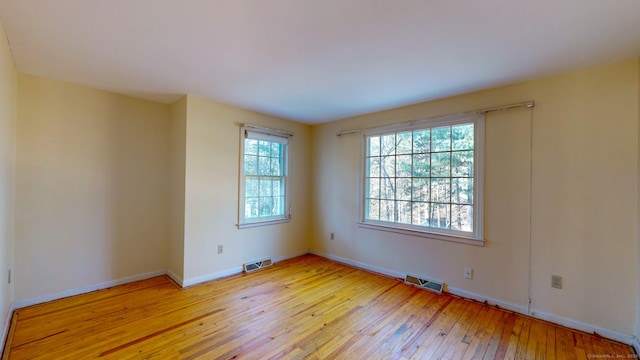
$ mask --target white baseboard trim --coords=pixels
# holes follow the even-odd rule
[[[179,276],[172,271],[171,270],[167,270],[166,273],[166,275],[170,277],[173,281],[181,287],[185,287],[184,286],[182,277]]]
[[[532,309],[531,314],[529,314],[526,306],[516,304],[488,297],[456,288],[446,287],[446,292],[465,298],[471,299],[491,305],[495,305],[506,310],[543,320],[573,329],[589,333],[596,333],[603,337],[614,340],[633,346],[637,354],[640,354],[640,344],[638,340],[635,336],[585,323]],[[406,274],[354,260],[310,249],[310,253],[316,255],[335,261],[365,270],[397,278],[404,278]]]
[[[150,272],[131,276],[116,280],[108,281],[100,283],[79,288],[72,289],[60,292],[17,301],[12,304],[14,309],[18,309],[63,298],[86,293],[111,287],[125,284],[137,281],[144,280],[154,277],[164,275],[167,273],[164,269],[158,271]]]
[[[182,279],[173,272],[166,270],[156,271],[137,275],[51,294],[18,301],[14,302],[10,305],[5,323],[3,324],[2,335],[0,339],[0,351],[3,349],[9,329],[13,312],[18,309],[67,297],[147,279],[166,274],[182,287],[186,287],[213,280],[241,273],[243,267],[235,267],[226,270],[186,280]],[[527,313],[527,307],[488,297],[456,288],[447,287],[446,292],[462,297],[467,298],[497,306],[504,309],[554,323],[559,325],[589,333],[596,333],[601,336],[633,346],[636,352],[640,355],[640,342],[636,336],[608,329],[532,309],[531,314]],[[276,257],[272,257],[274,263],[293,258],[309,253],[361,269],[395,278],[404,278],[406,274],[400,272],[331,254],[313,250]]]
[[[309,249],[295,253],[287,255],[272,257],[273,262],[276,263],[282,261],[287,260],[301,256],[305,255],[309,253]]]
[[[184,288],[188,287],[205,282],[210,281],[237,274],[242,273],[242,267],[240,266],[214,273],[200,276],[193,278],[184,280],[182,283],[182,287]]]
[[[210,274],[200,276],[182,281],[181,284],[182,288],[191,286],[205,282],[214,280],[242,273],[244,267],[240,266],[218,272]],[[308,250],[306,250],[301,252],[280,256],[271,257],[272,261],[275,263],[285,260],[304,255],[308,253]]]
[[[636,354],[640,354],[640,343],[638,337],[634,336],[633,339],[633,343],[631,345],[633,346],[636,353]]]
[[[636,347],[637,339],[632,335],[608,329],[559,316],[532,309],[530,316],[539,319],[547,321],[570,328],[593,334],[593,333],[597,333],[597,335],[624,343],[633,346],[638,351]]]
[[[338,262],[358,268],[372,272],[384,275],[395,278],[404,278],[405,274],[400,272],[372,265],[362,262],[330,254],[314,250],[310,250],[309,253],[329,259]]]
[[[5,323],[3,325],[3,329],[0,340],[0,356],[4,355],[2,354],[4,349],[8,334],[11,324],[13,313],[15,309],[14,304],[10,304],[10,305],[6,315],[7,315]]]
[[[445,291],[451,294],[465,298],[475,300],[479,302],[486,303],[489,305],[494,306],[507,310],[525,315],[527,315],[527,307],[509,302],[504,301],[493,298],[488,297],[457,288],[447,286]]]

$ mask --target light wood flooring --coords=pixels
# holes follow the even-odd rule
[[[88,359],[101,357],[111,359],[451,359],[587,359],[589,355],[621,357],[636,356],[629,346],[450,295],[440,295],[403,284],[400,280],[373,274],[311,255],[305,255],[247,275],[238,275],[180,290],[169,278],[163,276],[17,310],[11,337],[4,355],[11,359]]]

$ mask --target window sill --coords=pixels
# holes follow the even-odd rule
[[[237,229],[242,229],[249,228],[265,226],[279,224],[288,222],[292,219],[289,217],[290,218],[286,218],[274,220],[261,221],[236,224]]]
[[[389,226],[368,223],[362,222],[358,222],[358,226],[361,228],[384,231],[426,238],[472,245],[477,246],[484,246],[485,239],[479,240],[472,238],[463,237],[451,235],[439,234],[421,231],[407,229]]]

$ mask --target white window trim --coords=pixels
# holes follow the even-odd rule
[[[474,113],[470,114],[460,114],[440,117],[407,123],[390,125],[362,131],[361,144],[359,191],[360,203],[360,214],[358,225],[362,228],[385,231],[434,239],[483,246],[485,242],[484,235],[484,134],[485,118],[484,113]],[[414,130],[427,127],[431,128],[441,126],[448,126],[474,122],[474,232],[468,235],[454,230],[441,229],[405,224],[373,220],[367,220],[365,212],[366,171],[367,137],[385,134]]]
[[[289,222],[291,218],[290,196],[289,155],[289,149],[290,139],[294,134],[284,131],[245,124],[241,127],[240,138],[240,156],[239,179],[239,189],[238,222],[235,226],[240,229],[250,228],[284,223]],[[265,140],[284,144],[283,167],[285,181],[284,198],[284,215],[275,216],[252,218],[245,218],[245,197],[246,189],[244,169],[244,143],[248,133],[250,133],[254,139]]]

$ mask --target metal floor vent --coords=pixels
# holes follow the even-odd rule
[[[244,272],[248,273],[273,265],[272,259],[268,258],[270,259],[266,259],[258,261],[243,264]]]
[[[429,279],[421,278],[417,276],[407,274],[405,278],[405,283],[413,285],[441,294],[443,289],[443,283]]]

